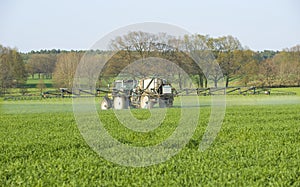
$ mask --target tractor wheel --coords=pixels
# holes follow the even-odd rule
[[[120,110],[121,109],[125,109],[126,107],[126,101],[125,97],[119,96],[115,97],[114,97],[113,103],[114,105],[114,109]]]
[[[153,103],[150,101],[150,97],[146,95],[145,96],[141,96],[140,108],[141,107],[143,109],[149,109],[153,107]]]
[[[169,108],[173,106],[173,100],[169,100],[169,101],[166,106]]]
[[[110,102],[108,98],[103,98],[103,99],[100,106],[101,110],[106,110],[110,108],[111,108],[111,106]]]
[[[159,99],[159,107],[161,108],[165,108],[166,106],[166,101],[163,99]]]
[[[167,107],[171,108],[169,107],[173,107],[173,101],[171,102],[167,105]]]

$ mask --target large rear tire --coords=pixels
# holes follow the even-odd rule
[[[163,99],[159,99],[159,107],[161,108],[165,108],[166,106],[166,101]]]
[[[100,105],[101,110],[106,110],[110,108],[111,108],[111,106],[110,102],[108,98],[103,98],[103,99]]]
[[[173,100],[163,99],[159,99],[159,106],[160,108],[164,108],[168,107],[168,108],[173,106]]]
[[[119,110],[124,109],[128,107],[126,103],[126,98],[121,96],[116,96],[118,97],[114,97],[114,102],[113,100],[114,108],[114,109]]]
[[[141,96],[140,108],[141,107],[143,109],[151,109],[153,107],[153,103],[151,101],[149,96],[145,95],[143,96]]]
[[[173,107],[173,100],[169,100],[168,104],[167,105],[168,108]]]

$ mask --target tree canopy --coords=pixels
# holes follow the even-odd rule
[[[298,45],[278,51],[265,50],[263,51],[254,51],[243,47],[240,41],[231,35],[214,38],[207,35],[196,34],[179,37],[171,36],[165,33],[159,33],[155,34],[139,31],[134,31],[118,37],[110,41],[110,51],[95,50],[81,51],[73,50],[69,51],[57,49],[34,51],[27,53],[19,53],[16,49],[0,46],[0,79],[1,93],[5,93],[7,89],[20,86],[25,83],[27,76],[38,74],[38,78],[53,78],[54,82],[57,87],[66,87],[71,88],[75,72],[78,64],[84,55],[86,61],[93,64],[97,68],[92,70],[85,69],[89,75],[103,65],[103,60],[98,60],[104,57],[108,60],[99,75],[99,80],[100,84],[110,80],[106,77],[115,77],[125,68],[136,61],[147,62],[147,70],[142,70],[142,67],[138,68],[140,75],[136,74],[136,68],[131,70],[135,76],[145,76],[148,70],[156,73],[157,75],[162,74],[167,77],[172,75],[177,77],[176,82],[180,88],[185,88],[182,72],[177,69],[164,66],[160,67],[151,62],[148,58],[162,59],[166,61],[171,62],[182,69],[188,74],[199,87],[204,87],[211,86],[206,83],[211,80],[217,88],[220,79],[225,78],[226,87],[230,86],[234,80],[235,85],[246,86],[271,87],[278,86],[300,86],[300,45]],[[130,68],[126,70],[130,73]]]
[[[20,53],[15,49],[7,48],[9,47],[4,47],[0,45],[0,93],[5,95],[6,89],[16,87],[22,84],[26,81],[27,75],[26,77],[25,65],[22,58],[21,57]]]

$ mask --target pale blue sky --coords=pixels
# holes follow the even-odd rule
[[[262,50],[267,49],[278,50],[300,44],[300,1],[296,0],[224,0],[190,1],[192,0],[178,1],[174,1],[153,0],[149,1],[135,0],[118,0],[94,1],[84,0],[80,1],[76,0],[69,0],[65,1],[59,0],[44,1],[40,0],[1,0],[0,5],[0,44],[5,46],[16,47],[23,52],[34,50],[58,48],[61,49],[88,49],[100,38],[114,30],[127,25],[144,22],[159,22],[171,24],[181,27],[193,33],[207,34],[214,37],[226,35],[232,35],[236,37],[241,41],[243,45],[255,50]]]

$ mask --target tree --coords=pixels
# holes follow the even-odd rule
[[[272,59],[277,68],[277,73],[278,73],[276,78],[277,80],[276,82],[278,86],[287,85],[292,85],[293,83],[293,68],[297,68],[295,67],[293,67],[293,62],[294,62],[290,53],[291,52],[282,51],[275,55]]]
[[[133,31],[125,35],[116,37],[116,39],[112,40],[110,45],[113,50],[117,51],[124,50],[122,51],[127,51],[130,58],[131,52],[135,51],[139,54],[142,59],[142,60],[146,58],[154,48],[157,43],[158,37],[154,34],[149,33],[140,31]]]
[[[178,68],[167,68],[171,71],[167,71],[164,69],[162,64],[158,67],[156,63],[148,63],[154,60],[146,60],[146,58],[151,57],[157,57],[157,60],[164,59],[170,61],[174,63],[184,70],[189,74],[198,70],[199,70],[199,67],[195,65],[190,56],[180,50],[181,41],[173,36],[168,35],[165,33],[161,33],[155,34],[138,31],[139,32],[130,32],[126,35],[117,37],[111,41],[111,49],[118,51],[110,60],[107,64],[105,72],[110,72],[116,74],[120,73],[123,69],[129,66],[133,62],[141,60],[140,64],[135,63],[135,67],[128,69],[128,73],[134,76],[149,76],[149,72],[152,72],[154,74],[162,74],[166,77],[172,75],[177,74],[179,86],[181,89],[183,80],[182,77],[182,71],[178,71]],[[144,65],[147,64],[144,68],[137,68]]]
[[[289,55],[289,59],[292,71],[291,72],[291,77],[296,86],[300,86],[300,45],[295,45],[297,46],[291,47],[292,48],[285,50],[287,51]]]
[[[55,65],[57,58],[56,60],[56,55],[52,54],[31,54],[26,65],[26,69],[29,74],[31,74],[31,75],[33,79],[34,74],[37,73],[40,80],[41,76],[40,76],[42,73],[46,75],[46,78],[52,78],[52,74],[54,70]]]
[[[43,93],[43,89],[47,88],[46,87],[45,83],[44,83],[43,79],[40,79],[37,85],[37,88],[40,89],[40,93],[42,94]]]
[[[26,82],[26,73],[24,63],[22,58],[19,52],[15,49],[4,47],[0,45],[0,87],[2,91],[2,93],[5,93],[8,88],[17,87]]]
[[[241,66],[235,58],[238,58],[239,53],[237,52],[242,50],[243,49],[241,44],[238,39],[233,37],[229,35],[229,36],[220,37],[215,39],[212,39],[209,41],[209,45],[212,49],[214,51],[215,57],[221,68],[224,76],[225,76],[225,86],[228,87],[230,79],[234,76]]]
[[[261,61],[272,58],[278,53],[278,51],[266,50],[262,51],[257,53],[259,54],[256,56],[257,60]]]
[[[282,51],[276,53],[273,57],[266,60],[261,65],[261,69],[264,70],[268,70],[268,72],[264,71],[266,73],[265,76],[265,80],[270,83],[274,86],[291,86],[300,85],[300,45],[298,45],[293,47],[285,49]],[[270,81],[270,76],[268,75],[273,75],[272,76]],[[270,74],[270,71],[274,71],[272,72],[274,73]]]
[[[196,63],[195,65],[200,66],[201,69],[197,72],[197,77],[200,79],[195,82],[199,82],[199,87],[207,87],[207,79],[211,79],[210,75],[211,76],[216,76],[215,72],[213,68],[216,64],[214,62],[214,58],[211,54],[210,50],[208,47],[209,36],[207,34],[206,36],[198,34],[187,36],[189,35],[185,35],[183,39],[183,50],[188,52]]]
[[[56,87],[71,88],[72,88],[73,84],[73,81],[75,73],[77,66],[78,65],[83,54],[78,52],[69,52],[67,53],[63,53],[59,55],[57,59],[58,59],[56,64],[53,76],[54,84],[55,82]]]
[[[277,75],[278,73],[278,69],[276,65],[272,59],[268,59],[264,61],[263,61],[261,65],[260,66],[259,70],[260,74],[260,79],[262,83],[262,86],[269,86],[269,87],[273,86],[276,80]]]
[[[256,53],[248,49],[249,50],[237,50],[233,52],[234,54],[234,60],[237,65],[237,68],[235,72],[235,77],[239,79],[241,84],[245,86],[248,86],[248,83],[255,80],[257,78],[258,74],[258,62],[259,62],[256,57]]]

